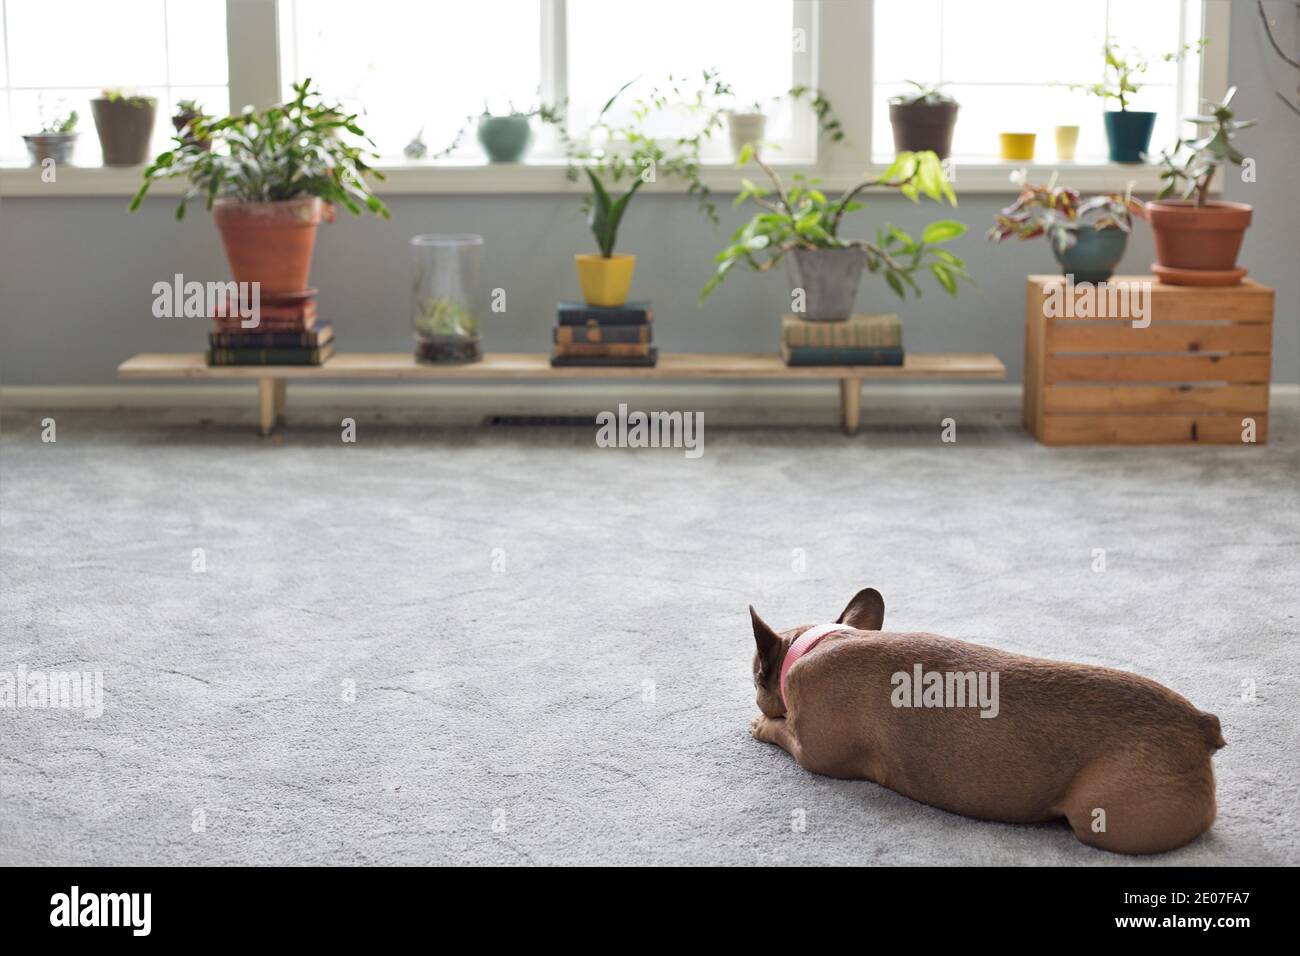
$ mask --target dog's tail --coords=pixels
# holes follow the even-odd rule
[[[1222,736],[1220,722],[1216,715],[1201,711],[1198,716],[1198,720],[1204,735],[1206,745],[1212,750],[1217,750],[1227,745]]]

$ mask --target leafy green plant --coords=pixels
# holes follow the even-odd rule
[[[66,113],[58,112],[48,119],[44,119],[39,131],[40,135],[64,134],[74,132],[79,122],[79,114],[75,109]]]
[[[718,78],[716,72],[705,70],[695,88],[687,88],[685,78],[669,76],[666,85],[657,86],[633,100],[629,119],[618,122],[611,120],[611,111],[637,79],[625,83],[604,103],[589,132],[588,141],[599,145],[582,146],[567,137],[564,142],[569,164],[565,174],[571,182],[577,182],[582,170],[593,188],[582,204],[602,256],[611,256],[621,220],[629,202],[642,185],[662,177],[683,180],[702,214],[715,224],[719,221],[710,190],[701,177],[701,149],[722,124],[722,114],[712,106],[713,97],[730,94],[730,88]],[[686,134],[663,141],[646,132],[646,123],[655,113],[672,109],[702,118],[699,126]],[[619,185],[625,182],[629,186],[615,199],[606,184]]]
[[[1124,194],[1102,195],[1084,199],[1078,190],[1057,185],[1055,175],[1046,186],[1025,184],[1015,202],[1000,211],[985,238],[998,243],[1013,238],[1023,241],[1045,236],[1061,253],[1075,246],[1080,226],[1091,225],[1097,229],[1116,229],[1130,234],[1132,230],[1131,204],[1132,198],[1132,183]]]
[[[900,93],[890,98],[889,103],[899,105],[937,105],[956,104],[955,99],[942,92],[940,88],[943,84],[929,84],[908,80],[908,84],[916,89],[912,92]]]
[[[1237,88],[1232,86],[1219,104],[1209,104],[1210,113],[1187,118],[1189,122],[1207,125],[1213,127],[1206,135],[1177,141],[1172,153],[1167,150],[1162,152],[1162,168],[1161,177],[1166,183],[1156,198],[1164,199],[1178,192],[1183,200],[1194,199],[1196,206],[1206,205],[1211,184],[1218,169],[1228,163],[1239,166],[1247,159],[1233,144],[1237,132],[1256,125],[1256,121],[1237,121],[1230,105]]]
[[[325,102],[307,79],[293,86],[293,99],[260,112],[251,109],[210,122],[201,116],[186,126],[189,136],[176,138],[177,146],[158,155],[144,173],[144,181],[128,208],[135,211],[154,182],[164,179],[184,178],[190,182],[175,215],[182,219],[189,201],[202,195],[209,210],[219,196],[246,202],[272,202],[314,196],[359,215],[363,208],[388,219],[389,210],[370,189],[367,177],[385,178],[367,162],[376,157],[372,142],[357,123],[357,117],[338,104]],[[359,139],[361,146],[346,140],[344,133]],[[210,152],[202,142],[211,138],[213,147]]]
[[[600,179],[590,168],[584,169],[592,185],[592,196],[588,213],[588,223],[596,240],[602,257],[608,258],[612,256],[619,226],[624,212],[632,197],[645,181],[639,177],[634,178],[628,188],[616,199],[612,197]]]
[[[1102,81],[1092,84],[1069,84],[1071,89],[1080,89],[1105,101],[1112,99],[1118,101],[1120,111],[1127,111],[1130,100],[1142,89],[1141,77],[1149,70],[1151,60],[1136,49],[1123,51],[1112,37],[1108,37],[1103,47],[1104,69]],[[1201,39],[1174,52],[1161,55],[1159,59],[1164,62],[1180,62],[1190,51],[1198,53],[1208,41]]]
[[[753,201],[761,210],[732,236],[730,244],[715,257],[716,270],[699,295],[702,302],[737,265],[762,273],[775,267],[787,253],[797,249],[862,249],[869,272],[882,274],[891,289],[905,299],[908,288],[920,295],[914,274],[926,269],[949,295],[956,295],[959,281],[972,281],[963,261],[940,245],[965,234],[965,224],[948,219],[927,224],[919,240],[889,223],[877,229],[875,240],[843,239],[839,233],[845,215],[865,208],[858,197],[875,188],[892,190],[916,202],[922,194],[936,202],[956,205],[956,196],[934,152],[901,152],[881,175],[867,178],[833,200],[818,188],[819,180],[796,174],[788,190],[776,172],[747,146],[737,162],[742,167],[752,160],[763,170],[772,185],[762,187],[745,178],[736,206]]]

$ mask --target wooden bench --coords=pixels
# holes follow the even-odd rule
[[[208,366],[203,353],[159,354],[142,352],[118,366],[119,377],[133,379],[257,380],[259,388],[259,423],[262,434],[269,434],[284,419],[287,382],[331,379],[468,380],[515,380],[632,379],[656,381],[679,380],[833,380],[839,382],[843,426],[847,434],[856,433],[860,418],[861,383],[865,380],[1004,380],[1006,367],[995,355],[980,353],[908,353],[902,366],[787,367],[777,354],[662,354],[656,367],[551,367],[546,353],[488,353],[481,362],[462,365],[419,364],[410,353],[338,353],[321,366]]]

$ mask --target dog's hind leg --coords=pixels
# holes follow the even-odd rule
[[[1148,762],[1147,756],[1110,757],[1092,762],[1075,777],[1060,808],[1079,840],[1086,844],[1117,853],[1144,854],[1163,852],[1182,846],[1209,829],[1215,819],[1215,789],[1212,765],[1208,754],[1199,762],[1174,770],[1165,770]]]
[[[750,728],[752,736],[758,740],[778,746],[787,751],[798,763],[800,760],[800,750],[798,742],[794,734],[789,728],[788,721],[784,718],[771,718],[761,714],[752,720]]]

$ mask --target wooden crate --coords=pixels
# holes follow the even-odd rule
[[[1244,444],[1250,419],[1254,422],[1256,443],[1264,443],[1267,433],[1274,291],[1249,280],[1237,287],[1205,288],[1165,285],[1148,276],[1117,277],[1097,288],[1068,285],[1062,275],[1028,277],[1025,320],[1026,341],[1023,412],[1025,425],[1043,444]],[[1132,296],[1145,295],[1147,327],[1133,327]]]

